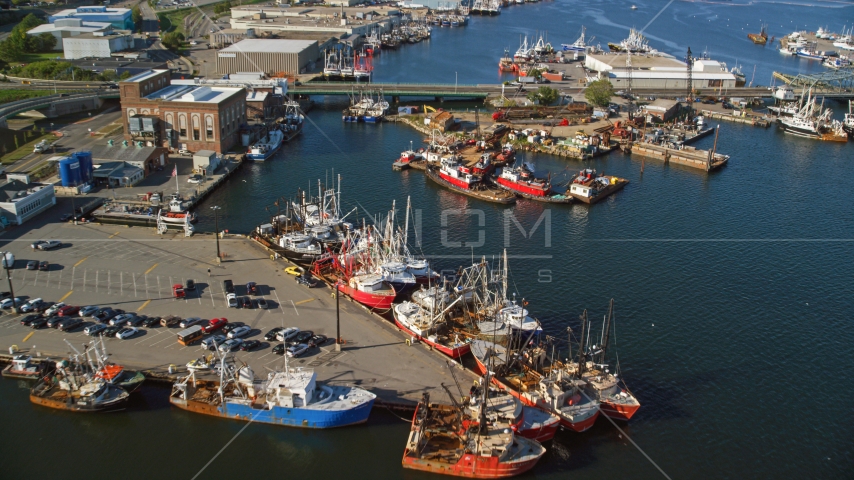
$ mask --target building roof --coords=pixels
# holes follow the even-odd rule
[[[85,39],[92,40],[109,40],[114,38],[123,37],[130,37],[132,32],[114,30],[108,34],[104,34],[107,32],[96,32],[101,34],[99,35],[94,32],[86,32],[76,36],[71,37],[67,37],[63,40],[67,39],[76,40],[81,40]]]
[[[254,91],[249,93],[248,91],[246,100],[250,102],[261,102],[265,101],[269,94],[268,92],[260,92]]]
[[[243,52],[288,53],[299,53],[303,51],[316,43],[316,41],[304,40],[264,39],[244,39],[237,43],[220,50],[218,52],[237,53]]]
[[[27,183],[17,180],[2,180],[0,183],[0,203],[14,202],[22,200],[31,194],[47,186],[46,184],[32,183]]]
[[[687,79],[687,73],[684,71],[669,71],[647,70],[633,70],[631,75],[633,79],[661,79],[663,80],[668,79],[680,80]],[[735,76],[731,73],[723,71],[719,72],[692,72],[692,80],[730,80],[735,81]],[[628,72],[624,70],[614,70],[606,73],[608,77],[620,79],[628,79]]]
[[[121,82],[140,82],[154,76],[168,71],[164,69],[152,69],[154,70],[149,70],[145,72],[140,73],[127,79]]]
[[[96,14],[106,14],[123,15],[131,11],[127,8],[122,8],[99,6],[82,6],[72,9],[66,9],[50,15],[54,17]]]
[[[198,87],[186,85],[170,85],[147,96],[143,97],[150,100],[161,100],[175,102],[214,103],[219,103],[235,95],[246,91],[242,88],[220,87],[214,87],[204,86]]]
[[[111,24],[103,22],[92,22],[84,21],[78,26],[57,26],[56,24],[48,23],[37,26],[26,32],[30,35],[37,35],[43,33],[49,33],[66,31],[69,32],[79,32],[84,33],[111,29]]]
[[[113,146],[107,145],[96,145],[91,148],[93,162],[96,160],[106,160],[106,163],[100,162],[102,166],[111,163],[116,163],[111,161],[122,161],[141,162],[147,160],[159,150],[163,150],[163,147],[146,147],[148,146],[139,147],[133,144],[126,146],[119,143]]]
[[[108,162],[100,163],[93,171],[93,176],[99,178],[120,178],[132,176],[143,170],[124,161],[118,161],[114,162]]]
[[[666,112],[675,107],[675,106],[680,103],[675,100],[669,99],[663,99],[659,98],[642,107],[643,108],[651,111]]]

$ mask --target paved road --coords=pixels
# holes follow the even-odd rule
[[[225,317],[231,322],[240,321],[253,328],[248,338],[263,340],[264,333],[276,326],[294,326],[335,337],[335,302],[326,287],[311,289],[296,284],[291,276],[282,272],[286,264],[272,262],[266,253],[243,239],[222,239],[220,248],[228,255],[221,267],[214,263],[215,242],[212,236],[186,238],[170,233],[161,237],[149,228],[50,223],[62,212],[71,209],[68,199],[61,198],[58,206],[34,219],[32,224],[0,233],[0,249],[15,252],[18,268],[11,271],[16,296],[81,305],[90,304],[107,305],[142,314],[161,316],[175,313],[183,318],[198,316],[206,319]],[[341,332],[347,342],[342,355],[337,355],[331,343],[312,350],[304,357],[291,361],[291,366],[315,366],[321,380],[330,380],[337,384],[360,385],[387,399],[403,398],[415,403],[425,390],[444,399],[439,383],[453,384],[444,358],[420,345],[407,347],[403,336],[389,322],[369,315],[354,303],[341,299]],[[107,347],[115,362],[145,368],[183,365],[205,353],[198,346],[184,347],[176,342],[177,329],[147,328],[129,340],[107,339]],[[51,329],[33,330],[20,324],[19,315],[6,314],[0,317],[0,347],[5,353],[12,344],[26,351],[60,356],[69,350],[63,340],[67,339],[78,348],[90,340],[81,330],[63,332]],[[271,302],[270,310],[227,308],[222,284],[223,279],[232,279],[240,293],[246,282],[255,280],[261,287],[261,296]],[[259,351],[241,353],[236,356],[259,372],[282,363],[282,357],[273,354],[267,342]],[[197,291],[185,299],[172,299],[170,285],[185,281],[188,277],[197,281]],[[48,252],[33,252],[29,242],[41,238],[59,239],[66,243],[62,248]],[[51,261],[51,269],[46,272],[28,271],[21,268],[30,259]],[[474,377],[459,371],[460,381],[469,386]]]

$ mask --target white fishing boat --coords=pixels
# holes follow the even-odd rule
[[[250,160],[257,161],[264,161],[272,156],[278,151],[282,144],[284,139],[284,134],[277,126],[271,128],[263,138],[249,147],[245,156]]]
[[[574,43],[570,44],[562,44],[562,51],[585,53],[587,48],[585,40],[585,27],[582,26],[581,33],[579,37]]]

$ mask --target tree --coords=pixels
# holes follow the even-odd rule
[[[125,71],[119,77],[121,80],[125,80],[131,77],[132,76],[130,72],[129,71]]]
[[[585,90],[585,97],[590,104],[601,107],[606,107],[610,104],[611,98],[614,94],[613,86],[608,79],[601,79],[590,83]]]
[[[226,0],[226,2],[218,4],[214,7],[214,13],[219,14],[227,13],[231,11],[232,6],[230,2]]]
[[[177,32],[169,32],[161,37],[161,43],[169,49],[172,50],[178,50],[182,45],[185,39],[184,34]]]
[[[134,24],[136,30],[140,30],[142,27],[143,18],[140,7],[137,4],[132,10],[132,21]]]
[[[550,105],[558,99],[559,93],[557,90],[547,86],[540,86],[538,90],[530,92],[527,96],[528,99],[533,102],[537,102],[541,105]]]

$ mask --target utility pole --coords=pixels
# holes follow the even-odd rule
[[[215,234],[216,244],[217,256],[216,260],[218,264],[221,263],[221,259],[219,239],[218,216],[218,210],[221,208],[217,206],[212,206],[211,209],[213,209],[215,213]]]
[[[335,349],[336,353],[341,351],[340,336],[340,308],[339,299],[340,293],[339,282],[336,282],[335,288],[336,288],[335,294],[336,300],[336,330]]]
[[[15,313],[19,313],[18,310],[11,280],[10,270],[10,266],[8,262],[8,258],[6,253],[2,254],[2,259],[3,265],[6,270],[9,289],[12,301],[13,302],[12,307],[12,311]]]

